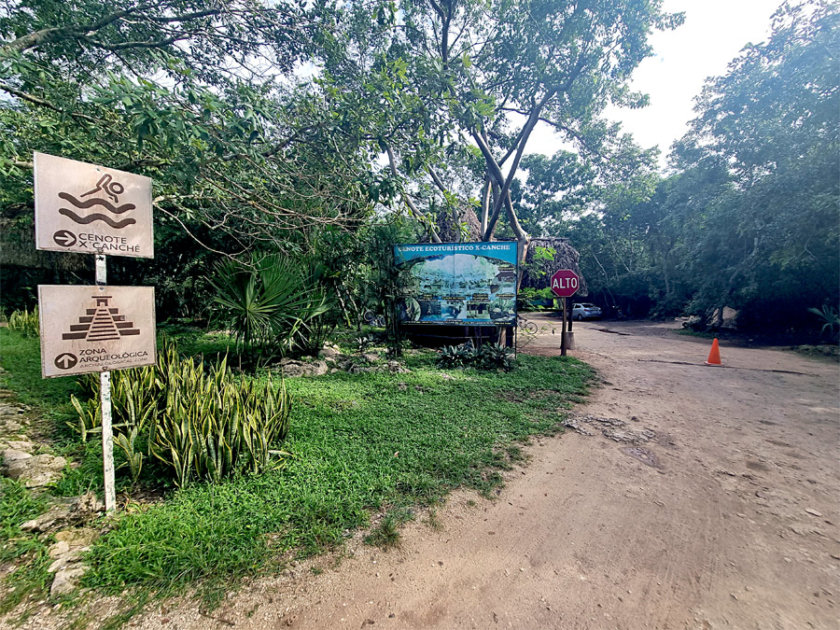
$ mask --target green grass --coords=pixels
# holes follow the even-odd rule
[[[404,508],[402,509],[392,510],[385,514],[378,523],[365,538],[364,542],[369,545],[379,547],[383,549],[389,549],[398,546],[400,541],[400,534],[399,529],[402,524],[413,519],[414,515],[412,510]]]
[[[230,589],[232,579],[273,569],[282,557],[311,555],[338,545],[356,529],[369,527],[371,515],[382,510],[385,515],[367,537],[372,544],[391,545],[398,542],[400,524],[413,517],[414,507],[435,505],[454,487],[468,487],[488,495],[501,483],[501,471],[524,459],[520,446],[532,435],[558,432],[562,411],[584,394],[592,374],[589,367],[574,359],[519,356],[516,369],[510,373],[480,372],[472,369],[441,371],[434,366],[435,353],[410,354],[406,360],[410,374],[339,373],[317,378],[287,379],[287,386],[293,400],[292,429],[282,448],[292,454],[285,468],[257,476],[241,476],[216,485],[195,484],[171,493],[164,502],[118,518],[114,528],[96,543],[87,558],[91,566],[83,584],[114,593],[133,587],[171,592],[198,581],[209,588]],[[219,340],[196,334],[186,344],[193,351],[219,344]],[[88,461],[78,470],[90,472],[65,483],[81,489],[94,477]],[[56,391],[44,399],[57,404],[60,399]]]
[[[0,329],[0,364],[5,370],[0,376],[0,387],[14,391],[19,402],[37,407],[40,413],[53,423],[54,427],[63,427],[64,422],[75,418],[75,413],[69,401],[71,394],[78,394],[80,390],[74,378],[61,378],[43,379],[41,375],[40,352],[40,343],[38,338],[24,337],[7,329]]]
[[[123,517],[116,529],[103,538],[91,553],[92,569],[85,584],[116,592],[134,584],[159,588],[177,587],[204,578],[252,574],[286,551],[309,555],[339,544],[352,529],[367,526],[371,512],[391,505],[380,532],[371,535],[389,545],[393,538],[399,511],[411,505],[433,505],[454,487],[465,486],[487,493],[500,482],[499,470],[522,456],[514,446],[532,434],[556,431],[560,417],[557,411],[583,392],[591,370],[573,359],[548,359],[521,355],[519,368],[508,374],[453,370],[449,381],[433,365],[433,355],[411,358],[412,374],[338,374],[312,379],[289,379],[287,385],[294,401],[291,433],[283,448],[293,454],[285,469],[254,477],[237,478],[218,485],[197,484],[174,493],[171,499],[142,513]]]
[[[51,575],[45,571],[51,561],[47,553],[47,540],[43,540],[34,534],[23,532],[19,526],[23,523],[41,514],[46,508],[46,501],[41,497],[35,497],[18,482],[5,478],[0,478],[0,564],[15,562],[16,568],[5,578],[6,588],[0,600],[0,614],[5,614],[30,595],[38,597],[44,596],[48,593]]]
[[[217,332],[209,333],[195,327],[183,325],[170,325],[166,324],[158,326],[158,346],[162,343],[163,338],[167,337],[177,340],[179,351],[188,355],[202,355],[210,359],[234,354],[235,346],[234,341],[227,335]]]

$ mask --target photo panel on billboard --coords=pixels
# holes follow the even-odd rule
[[[496,326],[515,325],[516,318],[517,242],[482,242],[478,243],[408,244],[395,246],[395,262],[404,274],[406,288],[401,303],[401,322],[409,324],[431,324],[477,326]]]

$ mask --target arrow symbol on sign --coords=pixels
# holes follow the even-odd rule
[[[77,357],[70,353],[64,353],[54,358],[54,363],[58,368],[66,370],[70,369],[76,365],[78,361]]]
[[[67,230],[58,230],[53,236],[54,241],[59,245],[66,247],[70,247],[76,243],[76,236],[71,232]]]

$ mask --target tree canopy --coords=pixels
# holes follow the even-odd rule
[[[365,188],[370,168],[354,146],[340,145],[344,138],[330,132],[332,113],[318,93],[295,84],[293,70],[314,58],[321,33],[330,28],[335,15],[325,7],[296,2],[264,3],[254,0],[211,2],[184,0],[98,2],[94,0],[69,4],[57,1],[25,3],[0,11],[0,91],[6,95],[0,111],[0,170],[9,183],[0,193],[5,213],[14,215],[31,209],[31,156],[34,149],[150,175],[155,180],[155,205],[163,224],[172,223],[208,247],[218,247],[228,253],[244,252],[258,245],[287,246],[289,232],[326,224],[356,223],[370,205]]]
[[[369,132],[389,155],[391,171],[402,183],[405,202],[416,216],[422,213],[406,188],[420,175],[448,205],[475,210],[479,204],[473,201],[483,181],[480,231],[473,236],[490,239],[503,212],[510,230],[526,249],[528,237],[510,195],[530,138],[538,124],[546,124],[585,153],[604,156],[619,141],[618,130],[600,117],[607,103],[642,104],[645,96],[629,93],[626,83],[633,69],[651,52],[646,38],[653,29],[674,27],[682,16],[661,13],[661,2],[559,2],[544,0],[495,1],[459,0],[428,0],[420,2],[384,3],[355,3],[343,37],[356,43],[326,65],[326,75],[335,93],[380,110],[381,116]],[[452,181],[453,170],[462,181]]]
[[[657,184],[650,194],[605,205],[603,215],[568,224],[569,233],[580,247],[583,260],[590,260],[590,286],[623,296],[630,302],[645,298],[644,306],[665,313],[693,312],[708,315],[727,305],[744,311],[742,324],[760,326],[775,324],[798,326],[808,321],[807,308],[840,301],[840,238],[839,117],[840,107],[840,82],[836,71],[840,14],[836,6],[828,2],[783,3],[773,18],[773,32],[767,42],[746,47],[730,65],[727,74],[709,79],[696,104],[697,115],[688,134],[676,143],[671,158],[674,173]]]
[[[403,209],[432,240],[515,238],[523,260],[531,236],[569,236],[581,252],[581,264],[591,289],[610,301],[633,301],[641,313],[711,312],[725,305],[777,313],[789,319],[805,307],[838,302],[838,110],[838,8],[825,0],[785,1],[776,13],[769,41],[745,48],[724,75],[707,80],[688,134],[675,145],[667,178],[655,171],[655,152],[641,148],[603,115],[608,104],[642,107],[647,98],[627,88],[632,71],[651,53],[649,37],[654,30],[676,28],[683,16],[663,12],[661,0],[365,0],[349,3],[332,0],[264,0],[56,1],[0,3],[0,204],[4,226],[31,226],[31,154],[38,150],[149,175],[155,180],[156,234],[178,260],[158,257],[156,282],[173,266],[197,276],[205,265],[184,258],[191,248],[247,259],[253,251],[309,252],[330,243],[324,259],[337,260],[341,241],[371,222]],[[527,154],[530,139],[548,129],[557,134],[563,148],[551,157]],[[125,262],[126,273],[141,273]]]

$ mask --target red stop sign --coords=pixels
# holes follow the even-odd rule
[[[557,271],[551,276],[550,287],[553,293],[559,297],[570,297],[575,294],[579,287],[579,278],[576,273],[568,269],[562,269]]]

